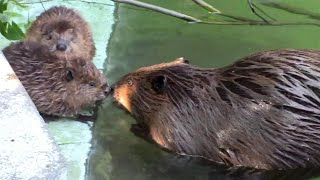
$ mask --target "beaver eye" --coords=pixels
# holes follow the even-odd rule
[[[89,85],[93,87],[97,86],[96,85],[96,83],[92,81],[88,83],[90,84]]]
[[[133,84],[133,83],[132,79],[129,79],[127,80],[128,86],[132,86]]]

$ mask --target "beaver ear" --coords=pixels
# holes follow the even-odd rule
[[[190,61],[186,59],[185,60],[184,58],[183,63],[188,64],[190,64]]]
[[[163,93],[167,86],[167,78],[165,76],[161,75],[160,75],[158,76],[157,76],[153,78],[151,83],[152,85],[153,90],[154,90],[158,93]]]
[[[183,58],[185,57],[179,57],[181,58],[177,58],[175,61],[176,63],[180,63],[189,64],[190,63],[189,60],[185,59]]]
[[[48,25],[49,24],[45,23],[41,26],[40,31],[42,32],[46,32],[47,30]]]
[[[65,77],[68,82],[74,79],[73,72],[72,70],[68,69],[67,68],[66,76]]]

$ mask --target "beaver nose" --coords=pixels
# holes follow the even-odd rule
[[[107,96],[111,94],[112,94],[113,90],[114,90],[113,86],[108,86],[107,88],[106,86],[105,93],[106,97]]]
[[[65,51],[67,48],[68,47],[64,44],[57,44],[56,49],[60,51]]]

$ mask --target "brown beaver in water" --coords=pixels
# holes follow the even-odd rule
[[[125,76],[113,86],[113,98],[134,116],[138,124],[132,128],[144,133],[148,133],[157,144],[170,151],[193,156],[200,156],[215,162],[236,166],[242,166],[263,169],[282,169],[315,167],[320,165],[320,51],[310,50],[275,50],[255,54],[244,58],[229,66],[215,69],[201,68],[188,64],[182,59],[167,63],[142,68]]]
[[[106,79],[100,71],[95,66],[92,62],[89,62],[81,58],[70,59],[69,61],[62,60],[49,53],[47,47],[46,47],[34,42],[19,42],[10,45],[3,50],[3,52],[19,79],[22,83],[38,110],[43,114],[66,117],[71,117],[76,115],[84,108],[94,106],[95,102],[105,98],[105,90],[107,87],[107,83]]]
[[[50,52],[60,58],[68,59],[69,56],[73,56],[82,57],[87,60],[92,60],[95,54],[95,47],[94,42],[92,38],[92,33],[90,28],[87,22],[83,19],[79,13],[72,9],[61,6],[55,6],[42,13],[31,25],[26,34],[26,40],[38,42],[42,44],[47,46]]]

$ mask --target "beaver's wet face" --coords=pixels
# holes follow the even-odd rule
[[[128,110],[131,114],[135,108],[133,108],[134,104],[134,100],[135,101],[142,99],[145,94],[145,93],[149,95],[155,96],[160,99],[164,98],[163,93],[165,89],[166,83],[166,77],[164,76],[160,76],[152,78],[154,79],[148,78],[137,78],[138,75],[139,77],[139,73],[137,74],[133,74],[127,75],[123,80],[122,78],[121,82],[116,85],[115,86],[114,97],[118,103]],[[139,105],[145,106],[145,108],[150,109],[150,106],[147,102]],[[145,88],[145,89],[143,93],[139,93],[141,90],[141,88]]]
[[[106,77],[98,70],[92,62],[82,58],[74,58],[67,61],[63,59],[62,60],[53,55],[48,52],[48,48],[39,44],[38,42],[26,41],[12,44],[3,50],[4,53],[19,79],[22,83],[36,106],[41,113],[49,115],[64,116],[75,116],[84,108],[90,106],[94,106],[95,102],[105,98],[105,90],[107,87]]]
[[[177,71],[181,77],[185,75],[185,78],[188,78],[188,74],[184,71],[188,66],[187,61],[182,58],[169,63],[165,63],[158,65],[142,68],[133,73],[131,73],[123,77],[119,82],[114,85],[114,99],[120,104],[128,111],[134,116],[140,119],[147,121],[152,116],[156,113],[161,111],[162,106],[167,106],[173,102],[178,96],[171,94],[174,92],[180,90],[176,88],[175,74],[170,75],[168,72],[173,71]],[[188,86],[186,83],[186,87]]]
[[[49,24],[44,24],[41,29],[42,36],[40,40],[41,43],[48,46],[50,52],[51,52],[59,57],[60,56],[65,57],[74,52],[76,52],[81,48],[79,47],[78,47],[83,40],[83,39],[82,35],[78,33],[79,30],[74,27],[74,26],[69,23],[71,22],[62,21],[58,21],[60,22],[56,22]]]
[[[68,89],[69,97],[70,104],[74,104],[79,105],[82,107],[90,106],[94,106],[95,102],[102,100],[106,97],[105,94],[105,89],[108,87],[106,78],[95,66],[92,62],[87,62],[82,59],[78,59],[67,62],[67,66],[65,74],[63,77],[66,82],[66,88]]]
[[[40,14],[37,18],[31,25],[26,34],[26,40],[30,41],[34,41],[42,44],[43,45],[47,46],[50,53],[56,56],[61,59],[73,59],[73,57],[80,57],[90,61],[92,60],[95,54],[95,46],[93,41],[92,36],[91,30],[88,24],[81,16],[78,12],[72,9],[61,6],[56,6],[47,10]]]

